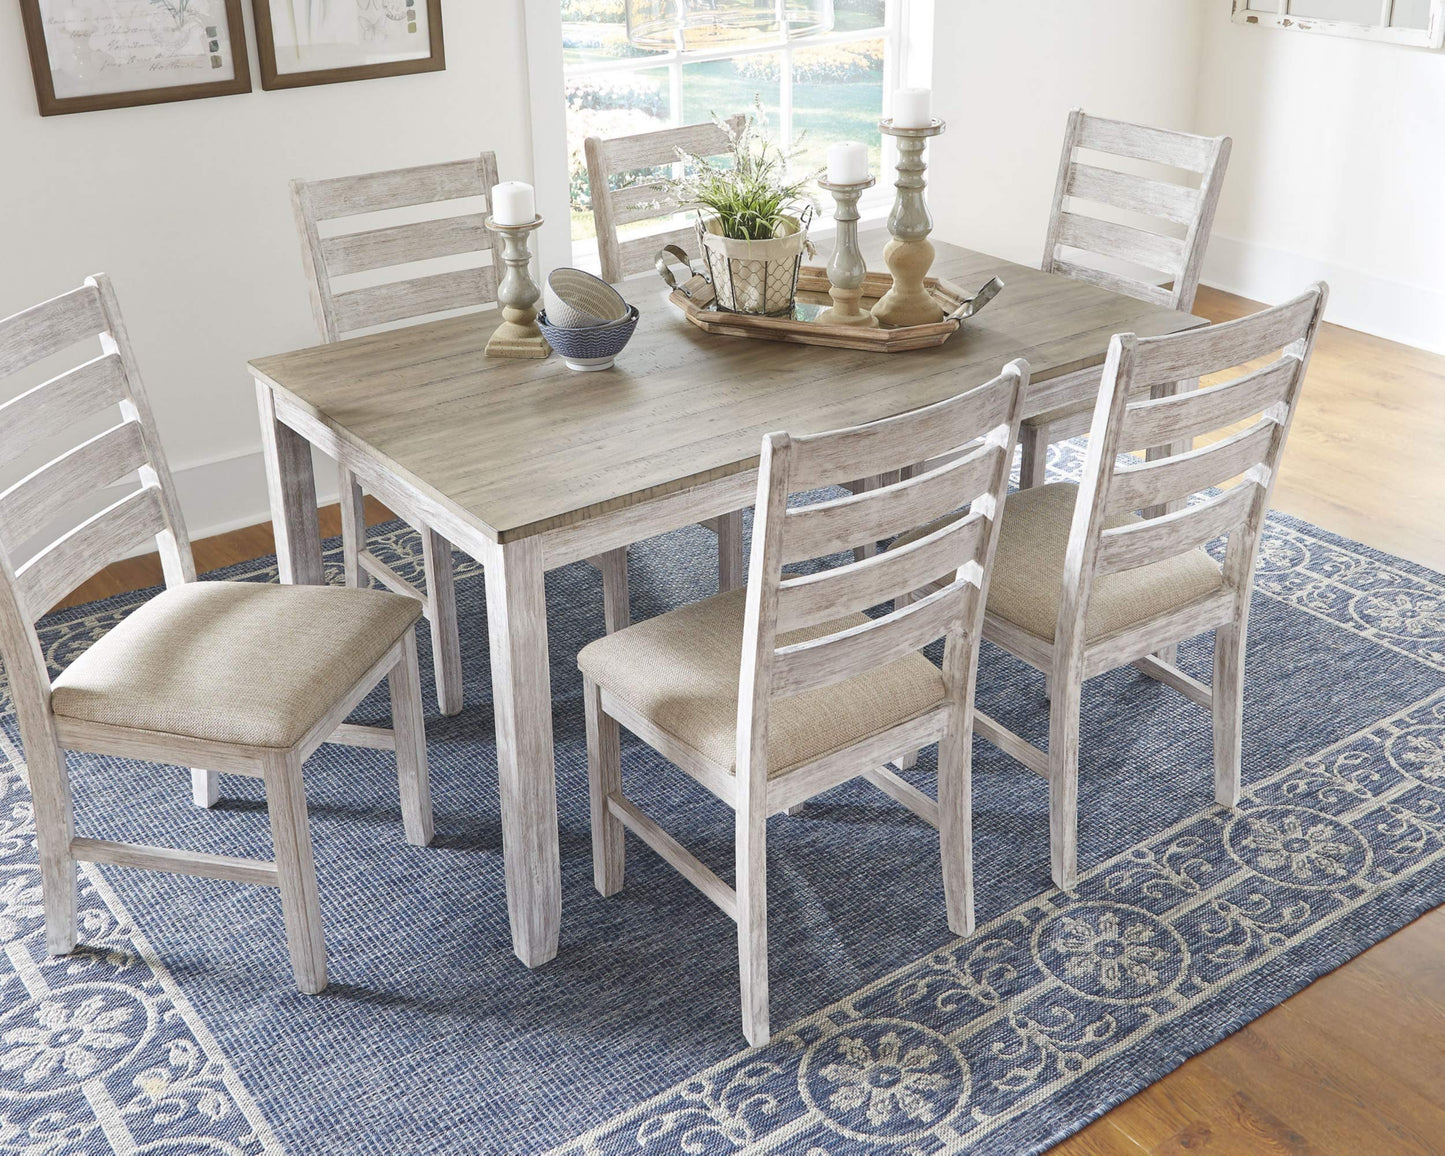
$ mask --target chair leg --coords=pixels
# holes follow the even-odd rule
[[[1222,806],[1233,809],[1238,805],[1241,792],[1242,730],[1244,671],[1244,630],[1238,623],[1216,628],[1212,689],[1215,783],[1216,801]]]
[[[458,714],[463,709],[463,684],[452,550],[450,542],[429,527],[421,527],[424,573],[427,595],[427,617],[430,625],[438,706],[442,714],[449,716]]]
[[[191,774],[193,802],[196,806],[208,809],[214,807],[219,798],[219,776],[217,772],[202,769],[192,768]]]
[[[604,617],[606,632],[610,634],[626,628],[630,623],[630,601],[627,547],[622,547],[604,553],[596,561],[601,571],[603,583]],[[718,546],[722,550],[721,538]]]
[[[620,820],[607,809],[608,796],[621,794],[620,739],[618,723],[602,710],[600,688],[593,682],[584,678],[584,702],[586,723],[591,829],[595,887],[604,897],[616,894],[623,886],[625,862],[625,830]]]
[[[1021,448],[1019,489],[1045,485],[1047,462],[1048,438],[1048,427],[1022,425],[1019,432],[1019,443]]]
[[[948,926],[956,935],[970,935],[975,928],[973,868],[971,779],[972,729],[972,711],[959,708],[940,744],[938,766],[938,793],[940,846]]]
[[[297,988],[305,994],[317,994],[327,987],[326,956],[300,757],[295,751],[284,751],[268,758],[262,770],[272,831],[288,947]]]
[[[719,593],[736,589],[744,585],[746,581],[743,559],[743,520],[742,511],[734,511],[718,518],[716,522],[717,534]]]
[[[1079,670],[1061,672],[1056,665],[1050,703],[1049,776],[1051,872],[1054,883],[1062,890],[1071,890],[1077,882],[1077,805],[1081,678]]]
[[[400,801],[406,838],[412,845],[425,846],[431,842],[434,834],[432,805],[430,795],[426,740],[419,676],[419,665],[415,633],[409,629],[403,637],[403,656],[387,675],[392,709]]]
[[[342,548],[345,583],[348,587],[359,588],[367,586],[367,579],[360,567],[359,555],[365,544],[365,532],[366,528],[363,492],[353,473],[344,466],[338,466],[342,537]]]
[[[766,810],[760,800],[736,813],[736,888],[742,1024],[745,1037],[753,1047],[763,1047],[770,1040],[767,929],[766,859]]]
[[[54,742],[36,744],[26,751],[40,864],[47,951],[52,956],[66,955],[73,951],[76,944],[76,864],[70,853],[70,844],[74,834],[72,803],[65,752]]]

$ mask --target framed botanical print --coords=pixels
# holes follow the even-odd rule
[[[262,87],[267,90],[442,70],[445,66],[440,0],[253,0]]]
[[[44,116],[185,100],[252,91],[240,0],[19,0],[40,113]]]

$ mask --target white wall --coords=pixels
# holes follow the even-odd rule
[[[1221,0],[1208,10],[1198,80],[1198,132],[1231,134],[1234,146],[1205,268],[1204,281],[1260,299],[1278,300],[1321,276],[1331,282],[1330,318],[1343,324],[1430,349],[1445,351],[1445,53],[1328,36],[1232,24],[1228,4]]]
[[[264,520],[267,510],[254,397],[245,365],[247,359],[316,343],[286,183],[294,176],[323,177],[451,159],[488,148],[497,151],[502,176],[528,178],[531,168],[522,0],[450,0],[445,6],[446,71],[274,92],[260,91],[249,3],[244,4],[255,92],[243,95],[46,118],[38,116],[19,13],[12,4],[0,16],[0,253],[0,317],[73,287],[91,272],[106,271],[114,279],[194,535]],[[334,471],[326,469],[317,481],[334,495]]]
[[[1036,267],[1041,257],[1067,113],[1076,106],[1095,114],[1188,131],[1193,130],[1203,11],[1229,0],[1112,0],[1086,3],[1058,0],[938,0],[935,9],[933,80],[937,114],[948,121],[948,132],[930,145],[929,199],[937,236]]]

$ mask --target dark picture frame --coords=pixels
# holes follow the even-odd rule
[[[224,40],[229,50],[233,75],[230,79],[82,95],[57,96],[46,37],[46,28],[40,0],[19,0],[40,116],[49,116],[190,100],[216,96],[244,94],[252,91],[250,68],[241,0],[222,0],[227,27],[222,37],[218,28],[202,29],[203,35],[210,36],[213,54]]]
[[[410,7],[423,5],[426,13],[429,56],[422,58],[379,62],[366,64],[288,72],[279,72],[277,66],[277,46],[271,16],[271,0],[252,0],[262,89],[269,90],[293,88],[445,70],[445,60],[441,0],[398,0]]]

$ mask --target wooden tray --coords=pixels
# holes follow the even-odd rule
[[[973,295],[942,278],[925,278],[925,286],[948,315],[940,322],[900,327],[868,327],[820,324],[814,319],[832,303],[828,294],[829,282],[824,267],[804,265],[800,270],[793,317],[772,317],[719,310],[714,304],[713,288],[703,275],[695,273],[679,286],[669,273],[666,278],[675,286],[669,298],[690,322],[705,332],[795,343],[892,353],[941,345],[1004,287],[999,278],[992,279]],[[868,272],[863,283],[862,308],[870,308],[892,288],[892,275],[886,272]]]

